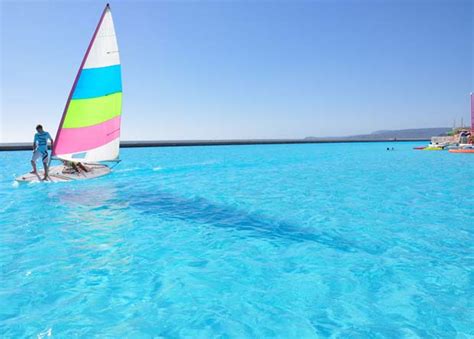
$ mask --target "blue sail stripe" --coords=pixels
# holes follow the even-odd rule
[[[98,97],[122,91],[121,72],[121,65],[114,65],[105,67],[84,69],[81,72],[79,79],[72,97],[72,99],[82,99]]]

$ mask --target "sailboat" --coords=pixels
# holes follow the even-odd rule
[[[120,131],[122,104],[122,91],[121,68],[117,41],[110,7],[108,3],[103,11],[83,59],[69,94],[58,128],[52,152],[52,159],[62,161],[62,165],[50,167],[48,181],[67,181],[94,178],[110,173],[111,168],[103,162],[119,162]],[[18,181],[41,181],[42,173],[34,174],[28,173],[17,178]],[[79,169],[73,164],[84,165],[87,170],[66,171],[71,168]]]
[[[470,143],[466,144],[460,145],[460,147],[456,149],[450,149],[449,152],[452,153],[469,153],[474,154],[474,93],[470,93],[471,111],[471,122],[470,139]]]

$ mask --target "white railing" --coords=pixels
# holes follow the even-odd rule
[[[455,136],[437,136],[431,138],[431,144],[436,145],[445,145],[458,143],[459,139]]]

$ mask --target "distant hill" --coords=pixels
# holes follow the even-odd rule
[[[327,140],[334,139],[357,140],[364,140],[405,139],[418,139],[427,140],[434,136],[438,136],[445,135],[453,129],[449,127],[440,127],[438,128],[424,128],[414,129],[392,130],[382,130],[373,132],[369,134],[357,135],[341,137],[326,137],[322,138],[318,137],[310,137],[304,138],[307,140],[317,140],[322,139]]]

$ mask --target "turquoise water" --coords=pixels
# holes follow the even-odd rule
[[[158,337],[262,337],[303,338],[336,336],[347,337],[473,337],[474,309],[474,155],[412,151],[413,143],[358,143],[353,144],[320,144],[127,149],[121,151],[122,162],[112,175],[87,182],[14,185],[13,177],[27,171],[30,152],[0,152],[0,259],[1,269],[0,302],[0,331],[3,337]]]

